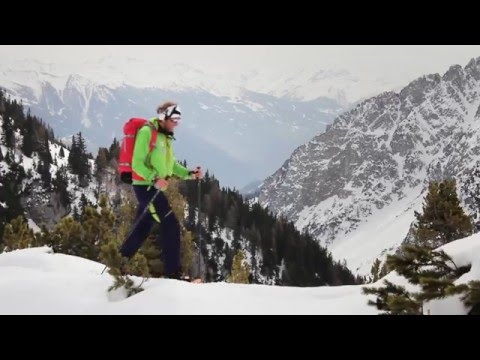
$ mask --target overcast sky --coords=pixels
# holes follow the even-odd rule
[[[183,45],[148,46],[142,45],[116,45],[112,46],[94,45],[90,46],[76,45],[71,46],[59,45],[1,45],[0,50],[0,62],[27,58],[53,62],[66,62],[74,64],[107,56],[122,58],[129,57],[137,58],[156,57],[159,62],[168,64],[178,62],[182,62],[206,69],[214,67],[243,70],[254,68],[260,69],[278,64],[295,69],[315,64],[322,67],[347,69],[353,73],[374,72],[386,77],[391,72],[400,72],[427,73],[434,69],[442,71],[451,64],[457,63],[465,65],[471,57],[480,57],[480,45],[440,45],[430,46],[418,45],[412,46],[388,45],[364,46],[360,45],[348,46],[318,45],[270,46],[258,45],[252,46],[230,45],[226,46],[202,45],[189,46]]]
[[[355,45],[351,46],[343,45],[284,45],[271,46],[257,45],[252,46],[234,45],[204,45],[187,46],[183,45],[156,45],[152,46],[138,45],[116,45],[112,46],[96,45],[87,46],[81,45],[8,45],[1,45],[0,50],[0,64],[25,59],[36,59],[43,62],[75,64],[87,61],[94,64],[97,59],[107,57],[109,63],[118,61],[125,63],[125,58],[133,58],[165,65],[181,62],[206,71],[239,73],[250,70],[267,71],[294,71],[306,68],[345,70],[362,79],[381,80],[389,83],[406,85],[410,81],[419,76],[432,73],[444,73],[450,65],[457,64],[465,66],[472,57],[480,57],[480,45],[437,45],[433,46],[423,45],[404,46],[396,45],[379,45],[371,46]]]

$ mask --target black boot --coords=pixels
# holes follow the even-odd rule
[[[176,271],[176,272],[168,274],[165,275],[165,278],[180,280],[190,282],[191,280],[189,276],[185,275],[183,275],[181,271]]]

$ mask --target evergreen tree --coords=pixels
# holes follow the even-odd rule
[[[65,167],[63,165],[56,170],[55,178],[52,182],[54,192],[59,195],[59,199],[62,206],[66,208],[71,205],[72,200],[71,196],[67,190],[68,186],[67,172]]]
[[[401,275],[405,276],[411,283],[422,287],[422,292],[417,297],[421,301],[444,297],[447,293],[449,287],[453,287],[453,282],[460,276],[469,271],[469,267],[458,267],[450,257],[444,251],[436,251],[429,248],[409,245],[404,245],[403,250],[404,254],[399,256],[395,255],[391,255],[387,257],[387,267],[394,269]]]
[[[50,168],[50,164],[47,162],[42,161],[44,160],[40,160],[38,164],[37,172],[41,175],[41,179],[44,185],[47,190],[50,189],[52,182]]]
[[[45,136],[42,141],[42,143],[39,150],[39,157],[43,162],[47,164],[51,164],[52,162],[52,158],[49,145],[49,141],[48,134],[45,134]]]
[[[84,246],[82,236],[82,228],[80,224],[71,217],[64,217],[56,224],[54,228],[50,234],[50,242],[49,246],[52,247],[55,252],[78,256],[82,253],[82,247]]]
[[[6,147],[10,148],[14,148],[15,144],[14,127],[13,120],[8,115],[4,115],[3,117],[2,124],[2,136],[1,138],[2,142]]]
[[[88,160],[88,156],[85,142],[82,136],[81,131],[78,134],[77,142],[79,158],[78,161],[78,171],[77,173],[81,182],[81,186],[84,187],[88,185],[88,181],[90,178],[90,168]]]
[[[465,294],[462,298],[465,305],[470,308],[468,315],[480,315],[480,281],[470,281],[464,290]]]
[[[250,269],[248,264],[244,260],[245,256],[242,250],[239,250],[233,259],[233,263],[230,278],[229,276],[228,282],[234,283],[238,283],[249,284],[249,279]]]
[[[424,301],[440,298],[465,291],[465,285],[455,285],[454,281],[470,269],[467,267],[458,267],[449,256],[442,251],[434,251],[435,247],[469,235],[472,231],[471,221],[460,206],[456,191],[455,180],[440,183],[434,182],[430,183],[422,214],[414,212],[418,222],[414,231],[415,245],[404,245],[398,255],[388,255],[387,260],[387,266],[389,270],[395,270],[413,284],[420,286],[421,292],[410,294],[385,280],[383,288],[365,288],[363,293],[378,295],[376,305],[378,309],[385,310],[389,313],[411,313],[412,309],[420,308]]]
[[[32,117],[30,116],[30,112],[28,112],[23,136],[22,147],[22,152],[23,152],[25,156],[30,157],[32,156],[32,152],[34,151],[34,141],[35,143],[34,136],[34,125]]]
[[[4,174],[3,175],[0,182],[0,203],[6,204],[2,208],[0,215],[0,240],[2,236],[5,224],[19,216],[23,215],[24,211],[21,200],[25,193],[22,183],[26,176],[23,166],[22,166],[12,160],[9,165],[11,169]],[[11,159],[11,151],[8,151],[6,158]]]
[[[79,212],[81,216],[83,216],[87,207],[91,206],[93,205],[89,202],[84,193],[82,193],[80,199],[80,205]]]
[[[371,281],[369,281],[374,283],[374,282],[378,281],[379,278],[378,275],[381,263],[379,259],[376,259],[373,264],[371,270]]]
[[[63,146],[61,146],[59,152],[59,156],[60,158],[64,158],[65,156],[64,150]]]
[[[122,197],[120,188],[117,188],[117,190],[111,201],[112,205],[113,208],[116,209],[120,208],[122,204]]]
[[[50,232],[46,226],[47,225],[42,224],[41,226],[41,230],[35,234],[35,238],[36,246],[48,246],[52,244]]]
[[[35,243],[35,238],[33,232],[33,230],[29,228],[27,223],[23,217],[24,216],[18,216],[5,226],[3,237],[3,245],[5,246],[4,251],[10,251],[18,249],[22,249],[30,247]]]
[[[76,136],[72,135],[71,146],[68,158],[68,163],[70,171],[74,174],[78,174],[79,162],[79,152],[75,137]]]
[[[0,91],[0,115],[3,115],[5,112],[5,94],[3,90],[1,88]]]
[[[377,295],[377,301],[368,300],[368,304],[374,306],[379,310],[385,311],[385,314],[392,315],[422,315],[422,303],[416,298],[415,294],[412,294],[406,291],[404,287],[396,285],[384,279],[385,286],[380,288],[363,288],[363,293],[367,295]]]
[[[113,241],[115,236],[115,235],[112,231],[115,220],[115,216],[107,204],[107,197],[102,195],[99,205],[101,209],[99,214],[96,209],[92,207],[86,207],[82,217],[83,237],[83,243],[81,256],[93,260],[98,260],[99,252],[101,246]]]
[[[16,100],[12,100],[14,101],[10,101],[10,103],[6,112],[7,115],[12,118],[13,122],[13,127],[16,129],[23,128],[25,124],[25,117],[23,109],[23,103],[21,100],[19,104]]]
[[[412,284],[420,286],[421,291],[416,293],[409,293],[403,287],[397,286],[384,279],[384,287],[376,288],[363,288],[364,294],[374,294],[378,296],[376,303],[371,301],[368,304],[375,305],[380,310],[385,310],[387,314],[407,314],[422,313],[422,307],[424,302],[434,299],[442,298],[449,295],[463,291],[465,287],[455,285],[454,281],[462,275],[470,270],[470,267],[458,267],[449,256],[442,251],[435,251],[430,248],[413,245],[404,245],[400,255],[387,255],[387,266],[389,270],[395,270],[398,274],[403,276]]]
[[[107,159],[109,162],[114,159],[118,159],[120,152],[120,143],[116,140],[118,139],[114,138],[112,143],[109,149]]]
[[[368,281],[369,282],[374,283],[388,274],[388,272],[386,262],[382,264],[380,260],[376,259],[372,266],[371,271],[370,277]]]
[[[70,169],[72,173],[78,175],[81,187],[84,187],[88,185],[88,181],[90,178],[90,167],[88,163],[88,156],[85,141],[82,136],[82,132],[78,132],[77,136],[72,136],[72,147],[68,156],[68,162]]]
[[[385,280],[383,288],[364,288],[364,294],[377,294],[377,301],[370,303],[392,314],[408,314],[417,311],[421,313],[422,304],[426,301],[441,298],[464,291],[466,287],[455,285],[454,281],[470,269],[466,267],[458,267],[449,256],[442,251],[435,251],[433,248],[470,235],[472,231],[471,221],[460,206],[456,191],[455,180],[440,183],[432,182],[429,186],[429,191],[425,199],[422,214],[414,212],[418,222],[414,230],[415,245],[404,245],[398,255],[388,255],[387,260],[387,266],[389,270],[395,270],[413,284],[420,286],[421,292],[411,294]]]
[[[441,183],[435,182],[430,183],[429,187],[429,191],[425,199],[422,214],[415,212],[415,216],[418,222],[415,227],[414,235],[417,243],[427,245],[431,247],[436,247],[470,235],[473,231],[472,222],[461,207],[456,191],[456,180],[447,180]]]
[[[147,261],[148,269],[149,267],[150,276],[156,278],[163,276],[164,270],[163,262],[161,258],[161,251],[157,243],[156,234],[158,234],[160,227],[155,223],[152,229],[152,234],[149,235],[139,251],[139,253],[145,257]],[[122,243],[124,239],[123,237]]]
[[[114,281],[113,285],[109,287],[108,291],[112,291],[122,287],[125,289],[127,297],[129,297],[139,292],[143,291],[142,283],[136,286],[133,280],[126,275],[125,275],[123,270],[126,266],[126,260],[121,256],[116,243],[112,241],[107,244],[104,244],[101,248],[101,261],[109,268],[108,273],[114,277]],[[145,272],[145,264],[144,260],[138,260],[137,262],[140,272]]]
[[[384,277],[389,273],[388,268],[386,263],[383,263],[383,264],[380,269],[378,277],[380,279]]]
[[[142,277],[142,278],[146,279],[150,277],[149,267],[148,266],[148,262],[145,256],[141,253],[137,252],[134,256],[128,263],[126,268],[129,274],[136,276]]]
[[[225,226],[235,231],[239,229],[238,222],[239,224],[238,218],[239,220],[239,210],[236,204],[235,203],[230,206],[230,207],[226,215],[226,219]]]
[[[100,229],[101,225],[101,217],[94,207],[86,206],[82,214],[81,219],[81,223],[83,232],[81,252],[78,255],[92,260],[96,260],[98,255],[98,251],[100,248],[100,243],[104,244],[103,235],[110,235],[111,231],[106,234],[103,234]]]
[[[14,157],[13,153],[10,148],[9,150],[8,147],[6,153],[5,157],[5,161],[7,165],[11,165],[14,161]]]
[[[95,160],[95,177],[99,182],[101,178],[102,174],[106,167],[107,167],[108,163],[107,155],[108,151],[106,148],[100,148],[98,152],[98,154]]]
[[[81,215],[77,207],[75,206],[73,206],[72,211],[72,217],[75,221],[80,222],[81,218]]]
[[[3,161],[4,159],[4,158],[1,148],[0,149],[0,161]]]
[[[68,159],[69,167],[72,173],[78,175],[79,181],[79,185],[82,187],[86,187],[88,184],[91,177],[90,170],[90,166],[88,160],[89,154],[87,154],[85,142],[82,136],[81,132],[79,132],[76,137],[72,135],[72,143]]]

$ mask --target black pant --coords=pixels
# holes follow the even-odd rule
[[[157,238],[157,243],[162,249],[162,259],[164,263],[164,271],[167,276],[181,271],[180,258],[180,226],[178,221],[170,206],[164,193],[160,192],[154,202],[156,212],[160,219],[162,232]],[[136,253],[146,239],[155,221],[149,210],[124,243],[120,251],[123,256],[131,258]],[[135,222],[158,190],[152,187],[142,185],[134,185],[133,187],[139,204]]]

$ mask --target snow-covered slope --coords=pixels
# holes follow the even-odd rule
[[[338,117],[325,133],[316,136],[309,142],[297,148],[281,168],[264,181],[259,199],[262,204],[294,221],[299,229],[306,229],[328,247],[337,259],[345,259],[352,270],[364,274],[368,273],[371,265],[376,258],[395,248],[404,240],[414,216],[414,210],[419,210],[429,181],[456,177],[460,190],[466,177],[476,169],[480,163],[480,76],[480,58],[470,60],[465,67],[453,66],[442,76],[438,74],[425,76],[415,80],[398,93],[388,92],[364,101],[351,110]],[[465,193],[460,196],[465,200]]]
[[[114,282],[107,272],[102,275],[103,265],[89,260],[62,254],[55,254],[47,247],[39,247],[0,254],[0,292],[5,295],[0,298],[0,314],[7,314],[360,314],[371,315],[379,313],[374,307],[367,305],[368,299],[374,297],[362,295],[362,286],[317,287],[305,288],[269,286],[265,285],[246,285],[223,283],[192,284],[168,279],[149,279],[143,286],[145,290],[127,299],[122,289],[110,293],[106,290]],[[471,264],[471,270],[456,281],[457,284],[480,279],[480,233],[454,242],[441,247],[460,266]],[[457,297],[448,297],[425,304],[424,313],[433,315],[442,314],[464,314],[468,311]],[[393,272],[384,278],[403,286],[408,285],[405,279]],[[368,286],[380,286],[383,279],[376,283]],[[142,279],[134,278],[138,285]]]
[[[0,290],[5,296],[0,297],[0,314],[7,314],[376,314],[375,309],[366,306],[366,299],[358,286],[310,288],[277,287],[264,285],[247,285],[220,283],[194,284],[165,279],[151,279],[143,285],[145,291],[126,299],[122,290],[108,294],[107,289],[112,283],[112,277],[106,272],[101,275],[104,265],[81,258],[60,254],[51,254],[48,248],[33,248],[0,254]]]

